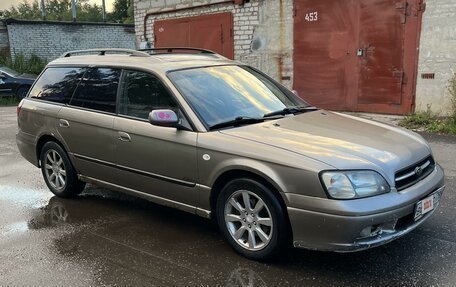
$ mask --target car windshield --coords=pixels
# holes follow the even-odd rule
[[[0,73],[5,73],[11,76],[15,77],[21,74],[19,73],[18,72],[6,67],[0,67]]]
[[[197,68],[174,71],[169,73],[169,77],[174,84],[208,128],[228,121],[232,121],[238,118],[262,118],[268,114],[289,108],[300,107],[307,107],[308,104],[292,93],[283,88],[280,88],[270,79],[249,67],[231,65],[227,66],[217,66]],[[255,123],[255,121],[251,121],[250,124]]]

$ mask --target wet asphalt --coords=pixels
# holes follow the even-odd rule
[[[101,286],[105,285],[162,286],[456,286],[456,137],[423,134],[433,147],[435,158],[445,168],[447,188],[438,209],[432,217],[420,227],[406,236],[384,246],[358,253],[340,254],[291,249],[286,251],[273,263],[261,263],[248,260],[236,254],[222,239],[216,227],[211,221],[189,214],[104,189],[89,185],[81,196],[75,199],[61,199],[54,196],[46,187],[40,171],[21,157],[14,142],[17,129],[15,107],[0,107],[0,285],[55,286]]]

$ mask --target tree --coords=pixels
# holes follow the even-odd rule
[[[24,1],[6,10],[0,11],[0,18],[10,18],[30,20],[38,20],[42,19],[42,14],[40,5],[38,0],[33,0],[33,2],[27,2],[27,0],[23,0]],[[46,17],[47,20],[72,21],[72,4],[71,0],[45,0],[45,4],[47,16]],[[122,23],[133,23],[133,9],[132,0],[115,0],[113,12],[107,14],[107,20],[111,22]],[[103,21],[102,16],[102,6],[95,4],[90,4],[88,0],[77,0],[76,5],[77,20],[82,21],[99,22]]]
[[[124,23],[132,23],[134,22],[133,13],[134,15],[133,9],[133,5],[132,0],[115,0],[113,6],[113,10],[112,12],[108,14],[108,20],[113,22]]]
[[[28,19],[32,20],[41,19],[41,12],[40,7],[37,0],[33,1],[35,2],[30,3],[25,0],[22,0],[24,1],[20,3],[16,6],[17,7],[13,6],[8,10],[4,10],[0,12],[0,14],[2,18],[11,18]]]

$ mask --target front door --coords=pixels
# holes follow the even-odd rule
[[[172,128],[153,126],[148,121],[148,113],[154,109],[171,109],[178,112],[178,105],[170,93],[156,76],[140,71],[124,71],[122,78],[122,89],[120,94],[118,111],[119,115],[114,121],[114,128],[117,134],[116,147],[116,163],[118,167],[119,179],[122,185],[135,190],[170,200],[180,202],[188,205],[195,206],[198,200],[195,186],[197,174],[196,157],[196,149],[197,133],[190,131],[179,130]]]

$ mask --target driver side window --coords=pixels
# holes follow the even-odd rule
[[[9,78],[7,74],[2,72],[1,70],[0,73],[0,80],[4,80],[3,81],[8,79]]]
[[[125,115],[137,118],[148,119],[149,112],[155,109],[171,109],[177,112],[178,105],[158,78],[148,73],[137,71],[131,71],[125,70],[123,76],[123,83],[119,104],[119,114]]]

